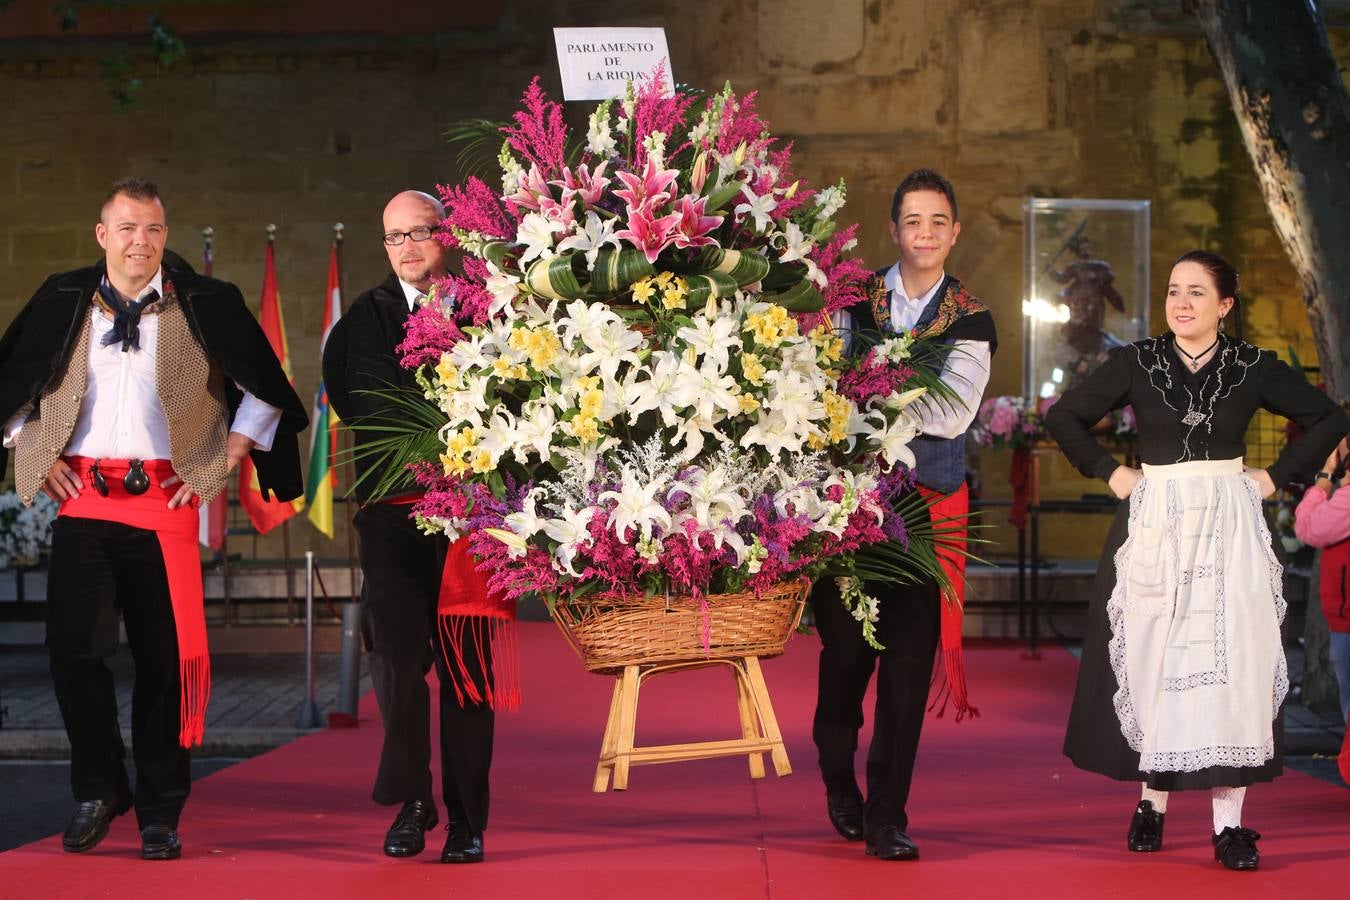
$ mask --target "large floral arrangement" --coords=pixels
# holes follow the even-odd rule
[[[915,506],[908,467],[918,420],[905,408],[936,382],[924,360],[933,348],[896,335],[846,356],[845,339],[830,328],[829,313],[864,298],[870,272],[846,252],[854,246],[854,228],[838,229],[833,218],[846,199],[843,183],[815,192],[792,174],[790,147],[777,148],[750,95],[738,98],[729,87],[698,105],[690,92],[663,97],[656,78],[618,103],[604,102],[590,115],[584,142],[571,142],[560,108],[532,82],[512,123],[500,127],[500,188],[475,177],[441,190],[448,210],[441,240],[465,252],[462,275],[448,278],[409,320],[403,363],[418,370],[426,407],[409,411],[421,441],[398,445],[426,494],[414,511],[425,529],[468,538],[493,590],[509,598],[531,591],[576,602],[588,594],[756,592],[783,580],[826,573],[897,577],[935,569],[930,536],[905,525]],[[869,635],[878,610],[847,580],[845,599]],[[881,549],[860,563],[861,548]]]
[[[57,504],[44,493],[39,493],[31,507],[24,507],[17,493],[11,491],[0,494],[0,570],[17,565],[33,565],[51,548],[52,526],[57,514]]]
[[[1019,396],[995,396],[983,400],[970,430],[970,439],[974,446],[1001,449],[1023,449],[1052,439],[1045,427],[1045,416],[1059,398],[1053,397],[1029,401]],[[1129,447],[1137,443],[1137,427],[1132,406],[1126,406],[1108,414],[1096,430],[1103,433],[1119,446]]]

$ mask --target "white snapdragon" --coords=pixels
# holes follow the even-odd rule
[[[609,113],[612,101],[607,100],[598,106],[588,119],[587,144],[587,151],[603,158],[608,158],[617,154],[617,145],[613,136],[609,117]]]

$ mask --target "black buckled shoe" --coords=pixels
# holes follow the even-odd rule
[[[827,809],[830,821],[834,828],[846,841],[862,841],[864,837],[864,804],[860,797],[827,793]]]
[[[1259,833],[1249,828],[1229,826],[1212,838],[1215,850],[1215,859],[1221,861],[1227,869],[1238,871],[1258,869],[1260,856],[1255,843],[1260,837]]]
[[[112,819],[127,812],[131,808],[132,802],[130,795],[123,795],[117,799],[109,801],[102,800],[84,801],[79,804],[63,835],[62,842],[63,848],[66,852],[79,853],[92,849],[106,837]]]
[[[1141,800],[1136,808],[1129,827],[1127,842],[1128,849],[1133,852],[1155,852],[1161,850],[1165,818],[1165,814],[1156,811],[1151,800]]]
[[[889,861],[911,861],[919,859],[919,851],[914,842],[897,826],[888,825],[882,827],[879,831],[866,837],[865,850],[866,855]]]
[[[451,864],[477,863],[485,860],[483,833],[470,830],[468,826],[461,822],[451,821],[447,826],[448,835],[441,856],[441,862]]]
[[[141,829],[142,846],[141,851],[141,859],[146,860],[169,860],[178,859],[181,855],[181,843],[175,830],[168,825],[148,825]]]
[[[387,833],[383,848],[385,855],[397,858],[415,856],[425,849],[425,832],[435,827],[439,821],[435,803],[430,800],[418,800],[404,803]]]

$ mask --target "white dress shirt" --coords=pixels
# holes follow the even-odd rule
[[[414,311],[418,301],[426,297],[427,293],[404,281],[399,278],[399,283],[403,290],[409,307],[410,312]]]
[[[90,317],[88,379],[79,414],[64,454],[99,459],[171,459],[168,425],[157,389],[158,314],[142,314],[139,325],[139,349],[123,352],[120,341],[103,347],[103,337],[112,330],[113,321],[102,313]],[[263,452],[271,449],[282,411],[246,392],[229,430],[251,438]],[[13,448],[31,410],[22,410],[4,424],[3,445]],[[152,290],[162,295],[162,269],[136,298],[138,302]]]
[[[953,438],[967,431],[977,413],[981,399],[990,377],[991,350],[988,341],[956,340],[944,364],[940,377],[956,396],[952,401],[926,397],[916,405],[922,424],[920,433],[943,438]],[[890,292],[890,323],[895,331],[910,331],[945,280],[945,272],[941,273],[936,282],[917,297],[910,298],[906,292],[898,262],[885,272],[884,281]],[[848,331],[852,326],[851,315],[842,310],[833,317],[835,327]]]

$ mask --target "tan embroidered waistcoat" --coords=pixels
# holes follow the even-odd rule
[[[228,430],[224,378],[218,367],[213,366],[191,333],[185,313],[170,282],[165,281],[165,297],[147,307],[144,314],[158,312],[156,379],[159,397],[168,425],[171,460],[174,470],[205,504],[222,492],[229,472],[226,445]],[[64,369],[43,393],[19,434],[15,449],[15,486],[23,502],[30,506],[52,465],[63,453],[73,432],[87,388],[89,345],[92,317],[101,314],[93,302]]]

